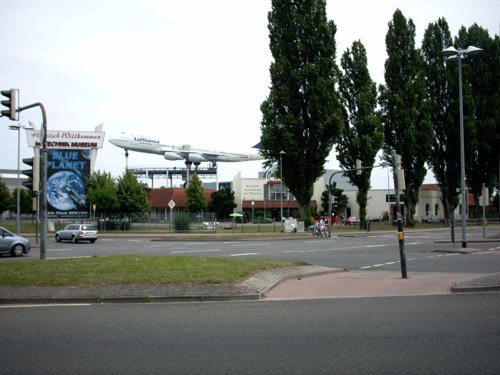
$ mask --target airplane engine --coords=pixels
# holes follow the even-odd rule
[[[164,158],[167,160],[183,160],[183,158],[176,153],[174,152],[165,152],[164,154]]]
[[[203,162],[201,161],[206,161],[206,160],[202,155],[194,153],[190,153],[187,158],[186,160],[191,162],[198,163]]]

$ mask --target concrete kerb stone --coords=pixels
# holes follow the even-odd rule
[[[463,282],[459,283],[452,283],[451,291],[455,293],[477,292],[500,291],[500,272],[498,272]]]
[[[284,281],[295,278],[300,279],[305,277],[318,276],[330,273],[340,272],[344,272],[346,269],[338,268],[334,268],[315,265],[309,265],[305,266],[291,267],[264,271],[246,280],[242,284],[242,286],[246,287],[256,292],[260,295],[260,299],[266,293],[277,286]]]
[[[277,269],[262,272],[238,284],[194,285],[130,285],[66,287],[14,287],[0,286],[0,304],[24,304],[45,303],[49,304],[60,303],[141,303],[166,302],[191,302],[214,301],[247,300],[260,300],[265,293],[287,279],[321,275],[328,273],[345,271],[341,269],[312,265]]]

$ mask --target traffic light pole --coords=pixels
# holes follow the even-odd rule
[[[41,228],[40,232],[40,259],[46,259],[47,222],[47,146],[47,118],[45,109],[42,103],[35,103],[27,106],[18,108],[17,112],[36,107],[40,107],[42,114],[42,126],[41,133],[42,137],[41,142],[40,175],[40,205],[39,209],[40,215],[40,224]]]
[[[335,175],[343,173],[356,171],[360,172],[363,170],[367,169],[371,169],[380,167],[384,167],[386,165],[376,165],[368,167],[363,167],[358,165],[358,167],[353,169],[343,170],[335,172],[333,172],[329,179],[328,188],[328,198],[329,220],[329,235],[327,236],[331,237],[332,223],[331,217],[332,213],[331,195],[332,187],[332,180]]]
[[[393,174],[395,191],[397,210],[397,236],[399,244],[400,259],[402,278],[407,279],[407,273],[406,258],[404,244],[404,232],[402,218],[400,203],[400,195],[398,174],[398,170],[399,166],[397,165],[396,156],[396,152],[392,149],[391,154],[393,169]]]

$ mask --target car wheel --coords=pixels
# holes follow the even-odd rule
[[[20,244],[18,244],[14,246],[11,252],[12,256],[19,257],[23,255],[24,253],[24,246]]]
[[[72,244],[73,243],[76,243],[77,241],[76,236],[73,235],[71,239]]]
[[[55,238],[56,242],[61,242],[61,239],[59,235],[57,234],[56,233]]]
[[[94,239],[95,240],[90,240],[90,243],[95,243],[96,240]]]

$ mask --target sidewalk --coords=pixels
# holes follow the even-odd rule
[[[94,287],[14,287],[0,286],[0,304],[81,303],[136,303],[206,301],[304,299],[417,295],[444,294],[460,292],[500,291],[500,272],[488,275],[480,274],[434,273],[409,273],[407,279],[402,279],[399,272],[371,271],[362,271],[346,272],[342,269],[312,265],[265,271],[239,284],[219,285],[138,285]]]

